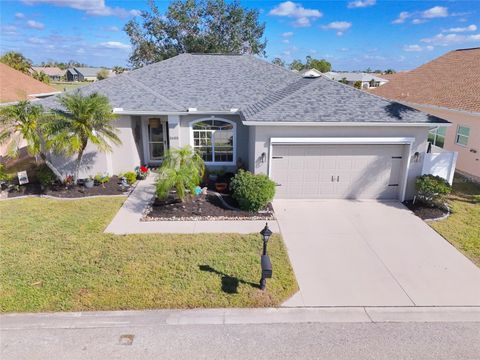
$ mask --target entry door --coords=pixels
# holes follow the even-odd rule
[[[271,177],[277,184],[276,197],[281,198],[301,198],[392,199],[398,199],[401,180],[401,172],[403,161],[404,145],[295,145],[273,145],[273,149],[271,169]]]
[[[166,123],[159,118],[149,118],[147,123],[148,145],[148,151],[147,155],[149,162],[158,162],[163,160],[164,154],[167,147],[167,132]]]

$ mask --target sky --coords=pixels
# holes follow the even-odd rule
[[[335,70],[393,69],[406,70],[414,68],[454,49],[480,46],[480,1],[391,1],[369,0],[334,1],[245,1],[240,3],[247,8],[257,8],[260,13],[260,21],[266,23],[267,55],[268,61],[278,56],[288,63],[295,59],[304,59],[307,55],[328,60]],[[0,0],[0,52],[14,50],[22,53],[36,64],[50,60],[63,61],[74,60],[94,66],[128,66],[128,59],[131,49],[129,39],[123,30],[125,23],[149,8],[147,0]],[[155,0],[163,13],[168,5],[168,1]]]

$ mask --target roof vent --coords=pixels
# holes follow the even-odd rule
[[[322,73],[319,71],[315,69],[308,69],[310,70],[305,70],[302,72],[302,76],[305,78],[315,78],[320,77]]]
[[[198,111],[197,108],[188,108],[188,112],[197,112]]]

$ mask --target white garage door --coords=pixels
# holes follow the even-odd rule
[[[402,176],[401,172],[405,145],[299,145],[295,144],[287,145],[273,145],[271,172],[271,177],[277,184],[276,197],[281,198],[327,198],[380,199],[398,199]]]

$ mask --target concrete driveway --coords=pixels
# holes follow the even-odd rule
[[[274,200],[274,207],[300,289],[284,306],[480,306],[480,270],[471,262],[426,224],[398,202],[386,202],[343,200]]]

